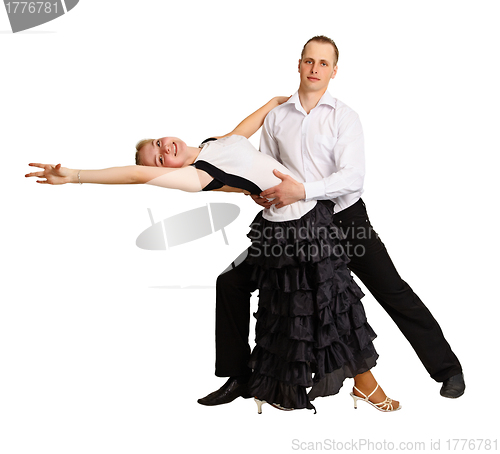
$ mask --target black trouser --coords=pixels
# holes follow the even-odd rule
[[[460,363],[451,349],[434,317],[406,282],[402,280],[394,266],[384,245],[370,224],[364,203],[361,199],[352,206],[334,215],[334,223],[340,227],[346,238],[341,241],[344,250],[351,260],[348,264],[349,269],[358,277],[395,322],[412,346],[432,378],[439,382],[462,372]],[[248,363],[250,350],[248,342],[251,292],[256,289],[255,284],[250,280],[251,268],[244,260],[240,265],[218,277],[216,291],[216,375],[222,377],[243,375],[249,372]]]

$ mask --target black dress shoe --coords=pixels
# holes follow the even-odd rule
[[[252,397],[249,393],[247,383],[238,383],[238,379],[234,377],[230,377],[224,385],[219,389],[211,393],[205,397],[198,399],[198,403],[203,405],[212,406],[224,404],[231,402],[240,396],[244,398],[248,398]]]
[[[453,376],[445,380],[440,391],[441,396],[449,398],[457,398],[463,395],[465,390],[465,386],[464,377],[462,373]]]

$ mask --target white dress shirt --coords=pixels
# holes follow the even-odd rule
[[[361,124],[357,113],[340,101],[334,98],[326,91],[314,109],[308,114],[303,109],[297,92],[288,101],[273,109],[266,117],[261,134],[260,151],[273,157],[301,178],[304,185],[307,201],[332,199],[336,204],[333,211],[337,212],[354,204],[362,196],[365,171],[364,140]]]

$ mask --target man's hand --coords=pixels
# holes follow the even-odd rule
[[[269,204],[275,204],[277,208],[281,208],[297,201],[305,199],[305,189],[302,183],[299,183],[290,176],[282,173],[275,169],[272,173],[283,181],[278,185],[268,189],[260,194],[261,197],[267,199],[273,199]]]

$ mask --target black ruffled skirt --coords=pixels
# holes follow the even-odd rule
[[[254,370],[249,383],[250,393],[262,400],[289,408],[314,408],[311,403],[316,397],[337,394],[345,379],[367,371],[375,366],[378,356],[372,343],[376,335],[368,323],[360,298],[364,295],[353,279],[346,265],[349,260],[343,251],[339,240],[341,233],[332,223],[333,203],[321,201],[299,220],[271,223],[258,214],[252,224],[248,236],[252,241],[247,259],[253,266],[253,277],[259,290],[259,305],[256,314],[256,345],[251,355],[249,366]]]

